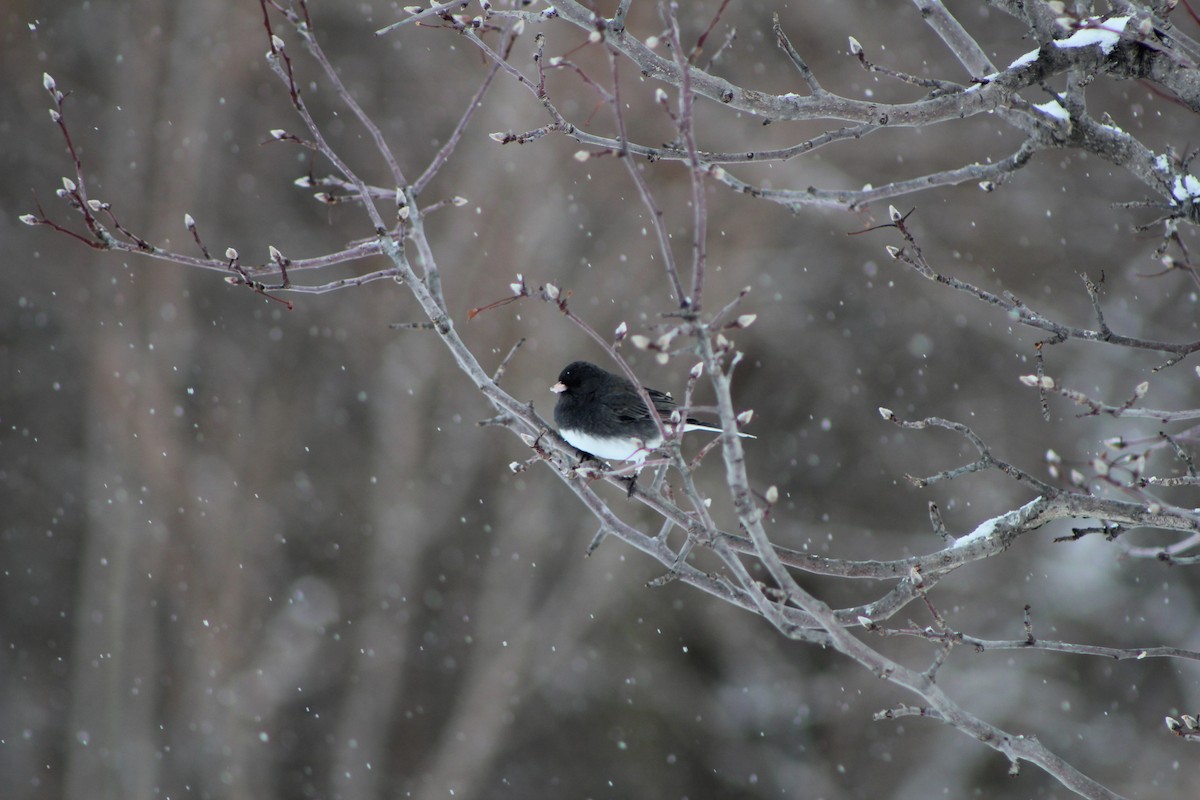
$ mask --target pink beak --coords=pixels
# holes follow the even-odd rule
[[[555,383],[550,389],[554,394],[560,394],[568,389],[567,388],[566,385],[560,381]]]

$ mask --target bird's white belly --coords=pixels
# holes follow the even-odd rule
[[[650,452],[661,444],[661,440],[658,436],[646,441],[632,438],[622,439],[596,437],[578,430],[562,428],[559,433],[571,445],[600,459],[642,462]]]

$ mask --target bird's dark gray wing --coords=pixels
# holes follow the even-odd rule
[[[652,388],[646,387],[646,390],[660,416],[666,419],[676,410],[677,404],[673,398],[668,394]]]
[[[630,423],[637,423],[650,419],[650,414],[640,395],[631,387],[621,387],[621,391],[614,391],[606,398],[609,409],[619,421]]]

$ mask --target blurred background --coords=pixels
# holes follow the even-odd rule
[[[100,252],[17,219],[41,203],[55,220],[77,225],[53,194],[73,168],[47,112],[43,70],[58,81],[94,197],[111,203],[121,223],[161,246],[194,253],[182,216],[192,213],[209,247],[261,263],[270,244],[294,258],[319,255],[372,232],[354,206],[324,207],[292,182],[311,168],[306,151],[267,142],[271,128],[303,129],[262,56],[268,46],[255,2],[8,2],[2,5],[0,125],[0,657],[0,792],[5,798],[760,797],[844,798],[1065,797],[1069,792],[1028,764],[1014,779],[1003,756],[932,720],[871,721],[873,712],[917,700],[833,654],[784,640],[764,622],[678,584],[647,588],[662,568],[613,539],[584,559],[597,525],[548,470],[508,471],[529,453],[516,437],[475,423],[493,414],[431,333],[389,328],[421,317],[404,287],[390,284],[293,299],[293,311],[198,270]],[[1031,372],[1036,336],[980,304],[906,272],[883,252],[895,233],[848,234],[888,220],[886,206],[855,213],[787,210],[710,186],[709,308],[750,285],[736,402],[756,411],[748,452],[753,479],[782,493],[770,530],[778,544],[844,557],[889,559],[939,549],[925,506],[936,500],[956,535],[1033,497],[994,473],[916,491],[907,481],[975,458],[949,431],[903,432],[879,419],[881,404],[908,418],[940,415],[970,424],[1002,458],[1039,473],[1046,448],[1084,465],[1109,435],[1153,435],[1162,425],[1090,418],[1057,401],[1049,423],[1018,376]],[[624,169],[611,159],[573,160],[578,144],[559,136],[501,148],[487,133],[533,129],[549,122],[529,92],[501,75],[452,160],[422,199],[465,196],[470,204],[431,215],[428,225],[460,331],[488,366],[525,338],[503,384],[549,417],[551,382],[567,361],[604,355],[557,312],[530,301],[465,320],[466,310],[505,296],[516,273],[572,290],[572,306],[598,330],[647,330],[673,304],[643,209]],[[1106,319],[1120,333],[1177,340],[1197,338],[1196,283],[1182,271],[1154,278],[1156,237],[1131,230],[1153,214],[1111,207],[1147,197],[1145,187],[1094,157],[1046,152],[991,195],[971,184],[899,199],[935,268],[1023,300],[1063,323],[1094,325],[1080,276],[1104,277]],[[1165,731],[1162,716],[1200,710],[1200,669],[1180,661],[1117,662],[1073,655],[955,650],[939,680],[969,710],[1013,732],[1033,735],[1089,775],[1130,797],[1188,796],[1199,774],[1194,750]],[[1027,603],[1038,635],[1094,645],[1200,647],[1196,569],[1128,560],[1100,537],[1053,545],[1070,528],[1050,526],[998,558],[951,575],[932,596],[952,627],[985,638],[1020,638]],[[395,2],[313,3],[317,33],[349,88],[380,125],[412,179],[447,138],[488,67],[470,43],[448,31],[412,27],[382,38],[372,32],[404,14]],[[874,61],[919,75],[968,80],[911,4],[733,2],[707,45],[738,34],[713,71],[751,89],[804,92],[769,28],[773,10],[828,90],[888,102],[920,94],[864,72],[844,51],[853,34]],[[1020,139],[988,116],[922,130],[888,131],[786,163],[733,169],[742,178],[780,188],[861,188],[1011,153]],[[1150,376],[1165,357],[1077,343],[1049,348],[1046,373],[1115,404],[1151,378],[1150,406],[1196,407],[1192,364]],[[1195,145],[1196,117],[1141,84],[1095,82],[1088,101],[1157,151]],[[370,145],[284,26],[305,95],[334,145],[369,181],[390,180]],[[792,144],[841,123],[763,124],[700,102],[701,146],[737,150]],[[977,3],[947,3],[999,65],[1032,48],[1021,27]],[[663,162],[644,169],[686,263],[691,213],[686,170]],[[651,101],[656,86],[623,65],[633,139],[657,145],[675,134]],[[574,75],[553,74],[550,96],[574,122],[609,135],[612,115]],[[629,355],[647,384],[679,390],[692,362]],[[889,587],[801,578],[804,585],[839,607],[875,598]],[[905,663],[923,667],[933,654],[917,642],[871,640]],[[586,45],[580,30],[547,24],[547,56]],[[684,41],[694,41],[721,3],[687,3]],[[702,471],[721,522],[732,521],[715,459]],[[628,23],[642,37],[663,27],[648,1]],[[572,56],[604,82],[607,61],[595,46]],[[615,506],[630,521],[653,521],[611,488]],[[527,35],[512,60],[530,74]]]

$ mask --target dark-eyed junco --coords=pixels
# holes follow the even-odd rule
[[[589,362],[575,361],[563,369],[551,390],[559,396],[553,414],[563,439],[578,449],[604,460],[634,461],[640,465],[651,452],[662,444],[663,439],[653,417],[633,383],[622,376],[611,373]],[[666,393],[647,387],[646,391],[668,430],[672,430],[671,414],[678,409],[675,400]],[[721,429],[688,418],[683,425],[683,431],[701,430],[721,433]],[[756,438],[749,434],[739,433],[741,437]]]

